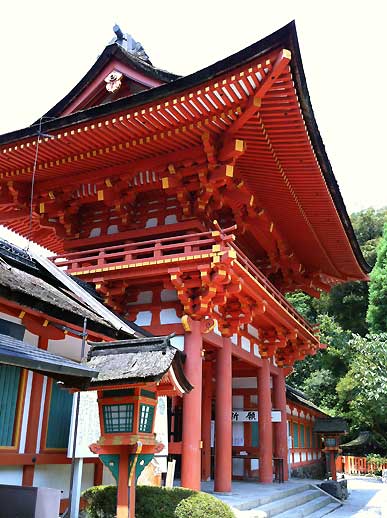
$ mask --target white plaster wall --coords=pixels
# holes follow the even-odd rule
[[[232,425],[232,445],[235,446],[244,446],[244,426],[242,422],[234,422]]]
[[[48,351],[54,354],[57,354],[63,357],[76,361],[80,361],[81,357],[81,349],[82,343],[81,339],[66,335],[64,339],[60,340],[48,340]],[[86,344],[85,355],[87,354],[89,348]]]
[[[137,318],[136,316],[135,324],[139,326],[148,326],[151,324],[152,318],[152,312],[150,311],[141,311],[137,313]]]
[[[22,466],[0,466],[0,484],[18,485],[22,485]]]
[[[162,290],[160,295],[161,301],[165,302],[170,301],[177,301],[178,299],[177,292],[178,291],[169,289],[165,289],[163,290]]]
[[[171,324],[180,323],[181,319],[177,316],[175,308],[167,308],[169,309],[164,309],[160,311],[160,323],[163,324]]]
[[[62,465],[38,465],[35,466],[34,480],[33,482],[34,486],[44,487],[48,487],[61,490],[63,492],[60,498],[67,498],[69,493],[69,489],[71,466],[70,464]],[[94,474],[94,464],[84,464],[83,468],[81,488],[82,491],[92,486],[93,486]]]
[[[233,409],[243,409],[243,396],[241,395],[235,395],[233,396],[232,397],[232,405]]]
[[[249,324],[247,326],[247,330],[249,334],[256,338],[259,336],[258,329],[253,326]]]
[[[232,422],[232,446],[244,446],[244,426],[242,422]],[[233,395],[232,398],[232,405],[233,409],[243,409],[243,396],[239,395]],[[234,459],[237,460],[239,459]]]
[[[218,324],[217,320],[215,318],[214,323],[214,327],[213,332],[218,335],[221,336],[221,332],[219,331]]]
[[[260,358],[261,356],[259,351],[259,347],[258,344],[254,343],[254,354],[255,356]]]
[[[250,352],[250,340],[244,336],[242,336],[241,339],[241,345],[242,349],[246,350],[246,351]]]
[[[243,378],[233,378],[232,381],[232,387],[235,388],[257,388],[257,379],[254,377],[247,377]]]
[[[29,344],[37,347],[38,345],[39,338],[38,335],[32,333],[26,329],[25,332],[24,339],[23,341]]]
[[[149,304],[152,302],[153,298],[153,291],[143,291],[138,293],[137,300],[133,302],[130,302],[126,305],[130,306],[134,306],[140,304]]]
[[[232,460],[232,474],[238,476],[243,476],[244,474],[244,461],[243,459],[239,459],[235,458],[233,459]]]
[[[0,312],[0,318],[5,320],[8,321],[16,323],[22,325],[22,321],[20,318],[12,316],[2,312]]]

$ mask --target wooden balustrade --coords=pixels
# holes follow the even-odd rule
[[[55,256],[50,258],[59,268],[67,268],[69,273],[80,272],[84,269],[122,263],[145,261],[166,256],[171,257],[175,257],[212,251],[212,246],[217,242],[210,232],[205,233],[191,234],[152,240],[131,242],[120,245],[108,246],[93,250],[87,250],[68,253],[60,256]]]
[[[387,463],[379,465],[379,466],[372,462],[368,462],[366,457],[349,456],[338,456],[336,459],[336,467],[337,471],[343,472],[350,475],[363,474],[372,473],[380,470],[387,469]]]
[[[315,330],[294,308],[284,297],[280,291],[276,288],[252,262],[235,244],[229,245],[236,250],[237,256],[237,260],[248,272],[251,275],[260,283],[281,306],[285,308],[287,312],[291,314],[293,318],[306,328],[314,335]]]
[[[230,233],[232,228],[217,233],[209,232],[182,235],[142,241],[135,241],[122,244],[103,247],[98,249],[73,252],[49,258],[60,268],[66,269],[70,273],[82,274],[82,272],[88,273],[92,269],[98,269],[108,266],[117,265],[115,266],[146,263],[151,260],[158,260],[162,258],[171,258],[187,257],[192,261],[206,253],[212,253],[214,245],[220,245],[220,251],[234,250],[236,254],[236,268],[242,268],[262,287],[266,290],[275,301],[279,304],[300,324],[313,335],[315,330],[293,307],[257,267],[233,242],[233,237]]]

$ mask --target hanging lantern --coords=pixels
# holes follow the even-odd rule
[[[99,441],[100,445],[118,444],[117,437],[119,437],[119,444],[134,444],[139,441],[145,444],[155,444],[154,431],[154,425],[157,400],[156,387],[153,390],[136,387],[135,388],[110,390],[106,389],[98,392],[98,400],[100,419],[101,437]]]

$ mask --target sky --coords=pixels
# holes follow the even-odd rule
[[[0,20],[0,134],[28,126],[55,104],[80,80],[113,37],[112,27],[116,23],[143,45],[155,66],[183,75],[199,70],[255,42],[295,19],[309,92],[320,132],[349,213],[371,207],[379,208],[387,205],[386,136],[387,106],[386,99],[387,69],[384,56],[387,3],[381,0],[292,1],[260,0],[143,0],[139,2],[124,0],[34,0],[14,0],[3,5]]]

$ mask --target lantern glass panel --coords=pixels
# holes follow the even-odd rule
[[[337,444],[336,438],[334,437],[327,437],[329,438],[325,438],[325,446],[330,447],[335,447]]]
[[[141,403],[140,408],[139,433],[140,432],[146,433],[150,433],[152,432],[152,428],[154,415],[154,407],[150,405],[142,404]]]
[[[133,432],[133,425],[134,405],[131,403],[127,404],[103,405],[103,409],[104,427],[105,433],[129,432]]]

